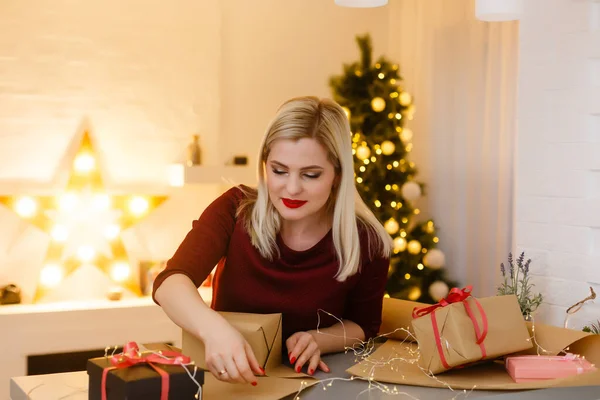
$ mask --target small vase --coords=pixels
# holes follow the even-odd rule
[[[199,140],[199,135],[193,135],[192,142],[188,146],[188,152],[187,165],[192,166],[201,165],[202,159],[202,154],[200,145]]]

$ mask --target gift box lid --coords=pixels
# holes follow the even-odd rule
[[[535,380],[562,378],[596,370],[595,366],[586,359],[571,355],[565,356],[519,356],[507,357],[505,361],[506,368],[510,376],[517,382],[521,382]]]
[[[149,364],[140,364],[129,367],[111,369],[108,374],[106,384],[108,398],[147,399],[159,399],[162,381],[159,374]],[[190,377],[184,368],[180,365],[155,365],[169,374],[169,398],[193,399],[198,391],[198,386]],[[101,357],[88,360],[87,365],[87,371],[89,378],[89,389],[90,399],[100,398],[102,375],[104,369],[113,367],[108,357]],[[186,366],[200,386],[204,384],[204,372],[197,367],[194,375],[194,366]]]

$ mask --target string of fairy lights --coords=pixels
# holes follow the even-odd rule
[[[407,327],[405,328],[398,328],[391,332],[381,334],[365,342],[355,338],[356,342],[352,347],[345,347],[345,353],[352,352],[355,357],[355,364],[362,363],[366,364],[365,370],[367,377],[352,376],[348,378],[337,377],[322,379],[318,382],[324,391],[332,387],[334,382],[347,382],[357,380],[368,381],[368,386],[357,397],[364,393],[377,390],[387,395],[401,396],[415,400],[420,400],[409,393],[400,390],[394,385],[375,380],[375,369],[380,368],[390,368],[397,373],[403,374],[398,364],[404,363],[409,364],[417,364],[420,356],[420,347],[417,339]],[[405,338],[397,343],[399,347],[405,346],[398,354],[402,352],[408,354],[408,357],[396,356],[383,360],[377,360],[370,357],[378,347],[374,344],[381,338],[386,338],[398,332],[402,332]],[[422,367],[418,366],[422,373],[450,391],[454,396],[449,400],[456,400],[463,396],[467,398],[473,390],[478,388],[474,384],[470,389],[456,390],[448,383],[440,379],[434,374]],[[531,335],[527,340],[535,345],[537,356],[560,354],[567,354],[568,349],[548,350],[541,346],[536,337],[535,320],[531,320]],[[300,394],[311,386],[305,381],[301,381],[300,386],[293,400],[301,400]],[[318,333],[333,336],[347,340],[344,326],[344,335],[335,335],[324,333],[319,330],[320,318],[320,313],[316,329]],[[334,318],[343,325],[343,321],[332,314],[320,309],[318,313],[322,312]],[[441,340],[448,345],[448,341],[442,336]],[[577,354],[576,357],[586,358]]]

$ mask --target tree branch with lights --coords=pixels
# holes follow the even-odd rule
[[[387,291],[387,296],[425,302],[437,301],[446,296],[450,287],[458,286],[446,277],[444,253],[435,247],[439,241],[434,220],[416,221],[420,211],[416,204],[424,193],[424,185],[416,179],[417,171],[415,163],[408,159],[412,146],[413,131],[405,125],[412,120],[416,111],[411,94],[403,89],[399,66],[381,56],[373,65],[371,40],[369,35],[356,37],[360,52],[360,60],[343,66],[343,75],[330,77],[330,83],[334,98],[345,110],[351,125],[356,182],[361,197],[380,220],[394,241],[394,252],[391,258]]]

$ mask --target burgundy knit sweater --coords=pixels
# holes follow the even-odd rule
[[[253,246],[240,218],[235,217],[237,208],[244,195],[240,188],[232,188],[215,200],[192,225],[191,229],[165,268],[156,278],[153,288],[153,297],[156,290],[168,276],[179,273],[188,276],[198,288],[217,264],[211,307],[218,311],[257,313],[283,313],[283,340],[295,332],[317,329],[318,313],[321,318],[320,329],[337,323],[335,319],[318,310],[326,311],[341,319],[348,319],[361,326],[367,339],[376,335],[380,327],[383,295],[390,260],[381,256],[369,259],[366,233],[361,231],[361,246],[362,262],[361,271],[343,282],[339,282],[334,278],[339,266],[336,256],[331,231],[309,250],[295,251],[286,246],[278,234],[276,242],[281,255],[272,261],[263,258]]]

